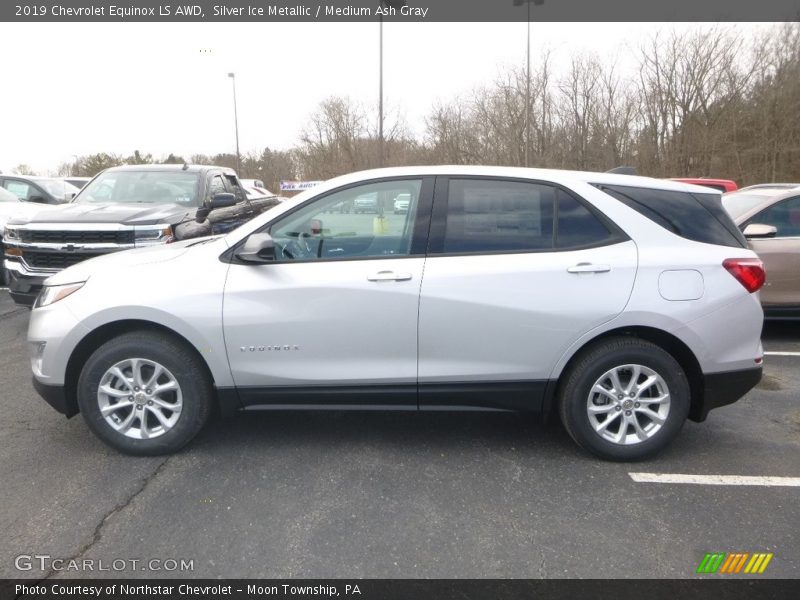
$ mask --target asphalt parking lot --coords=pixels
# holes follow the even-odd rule
[[[183,453],[167,458],[130,458],[114,452],[92,436],[80,417],[66,420],[39,399],[31,387],[25,340],[28,310],[15,307],[4,291],[0,291],[0,531],[0,577],[159,576],[291,578],[578,577],[623,578],[692,577],[705,552],[774,552],[774,557],[762,577],[800,577],[800,487],[636,482],[629,473],[800,477],[800,323],[767,325],[764,344],[768,354],[762,383],[737,404],[714,411],[704,424],[688,423],[675,443],[657,459],[633,465],[601,462],[579,451],[558,424],[543,425],[525,416],[480,414],[252,413],[214,422]],[[128,562],[122,572],[54,571],[35,562],[27,572],[16,569],[19,555],[99,561],[193,560],[191,572],[146,569]]]

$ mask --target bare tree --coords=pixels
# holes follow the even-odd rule
[[[19,164],[11,171],[20,175],[25,175],[32,176],[37,174],[29,165],[25,164]]]

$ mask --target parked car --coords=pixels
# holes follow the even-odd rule
[[[79,189],[62,179],[45,177],[14,175],[0,175],[0,186],[18,197],[21,201],[43,204],[61,204],[69,201],[78,193]]]
[[[378,213],[377,193],[369,193],[357,197],[352,201],[354,213]]]
[[[91,179],[91,177],[67,176],[69,177],[64,177],[64,181],[69,183],[79,189],[83,188]]]
[[[702,178],[672,178],[672,180],[711,188],[724,193],[736,191],[738,187],[735,181],[726,179]]]
[[[763,316],[757,293],[764,279],[762,264],[721,206],[718,193],[676,182],[612,174],[491,167],[406,167],[363,172],[332,179],[257,217],[229,234],[98,257],[66,269],[48,279],[31,313],[28,336],[35,387],[45,400],[68,417],[81,412],[91,430],[109,445],[134,455],[175,452],[198,433],[215,406],[224,414],[241,409],[319,409],[468,410],[557,412],[577,444],[606,459],[631,460],[653,455],[674,439],[687,417],[701,422],[711,409],[736,401],[760,380],[762,365],[761,331]],[[341,202],[376,196],[392,198],[408,193],[411,207],[395,228],[377,228],[356,214],[328,216],[328,208]]]
[[[56,211],[10,220],[4,230],[5,265],[9,275],[9,293],[16,303],[29,306],[33,303],[45,279],[64,268],[102,254],[229,231],[260,212],[278,203],[277,199],[261,199],[245,203],[245,194],[234,171],[222,167],[178,165],[133,165],[106,169],[82,189],[72,202]]]
[[[797,188],[800,188],[800,183],[764,183],[760,184],[757,184],[745,187],[740,189],[740,191],[748,191],[770,189],[776,189],[785,190]]]
[[[394,200],[393,206],[395,214],[400,214],[408,212],[410,201],[410,194],[399,194]]]
[[[246,196],[248,200],[253,200],[274,197],[274,195],[269,193],[265,189],[245,185],[243,184],[243,188],[245,192]]]
[[[246,179],[242,178],[244,179],[240,179],[242,185],[256,187],[265,188],[263,181],[259,179]]]
[[[744,233],[750,246],[764,262],[767,274],[766,283],[761,292],[760,297],[767,318],[800,319],[800,189],[762,188],[723,195],[722,204]]]

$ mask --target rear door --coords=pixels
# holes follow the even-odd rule
[[[562,353],[582,334],[621,313],[631,293],[638,259],[634,243],[583,200],[564,189],[546,183],[492,178],[441,178],[437,182],[430,244],[420,298],[419,357],[420,408],[471,406],[520,409],[537,409],[553,366]]]

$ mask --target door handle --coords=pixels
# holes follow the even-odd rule
[[[380,271],[367,277],[368,281],[378,282],[383,281],[404,281],[413,279],[411,273],[396,273],[392,271]]]
[[[591,263],[583,262],[568,268],[567,271],[570,273],[578,274],[585,273],[603,273],[611,271],[611,266],[607,265],[596,265]]]

